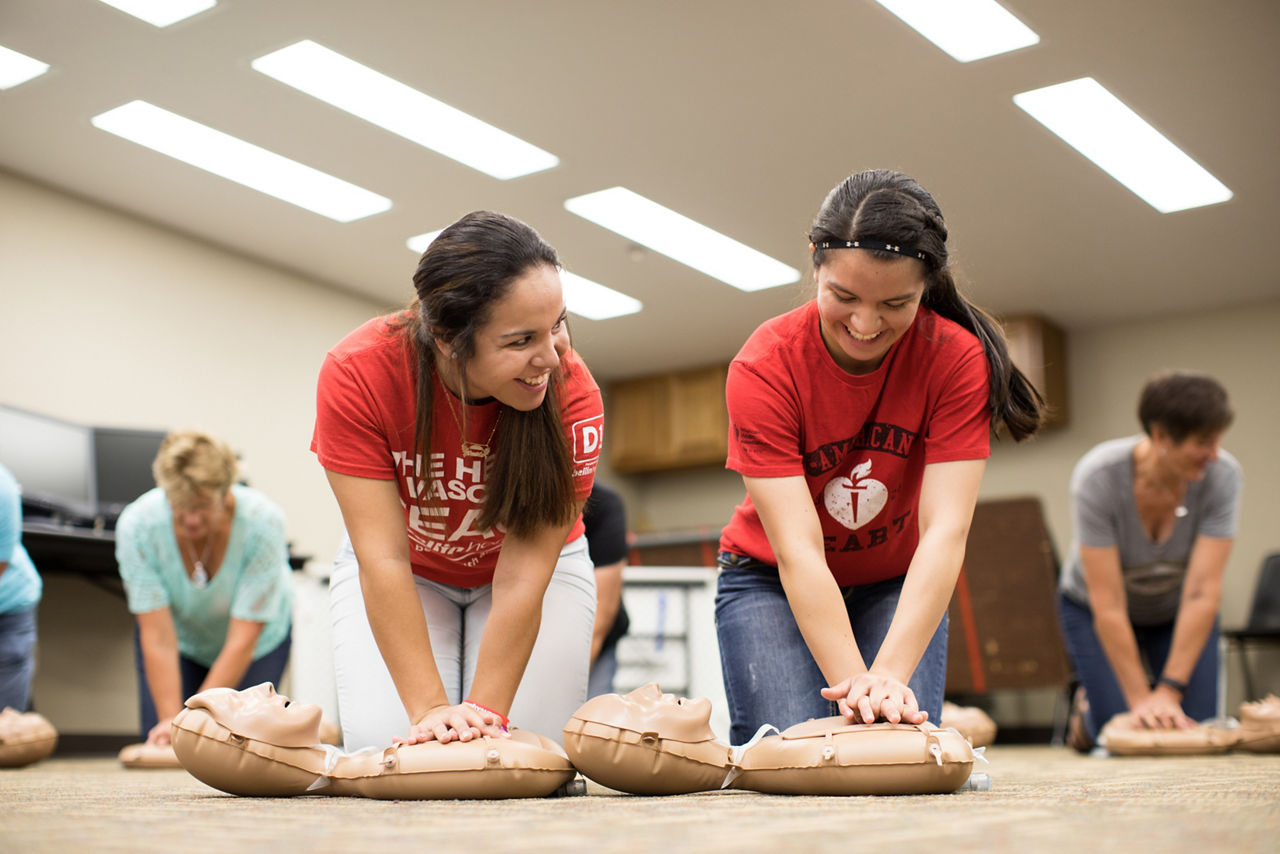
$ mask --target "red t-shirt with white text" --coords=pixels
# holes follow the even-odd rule
[[[925,464],[989,457],[988,364],[977,336],[922,306],[908,331],[890,349],[878,369],[866,375],[850,375],[836,364],[821,339],[816,300],[799,308],[764,323],[749,339],[730,366],[726,389],[730,426],[728,468],[749,477],[805,476],[820,522],[828,565],[840,586],[869,583],[905,574],[918,543],[918,503]],[[748,495],[721,534],[720,548],[776,566],[777,562],[757,513]]]
[[[502,531],[477,527],[486,491],[486,464],[482,459],[463,456],[456,418],[463,419],[462,402],[437,386],[433,399],[431,452],[427,461],[418,458],[414,449],[416,417],[416,366],[413,354],[400,335],[388,328],[389,316],[367,321],[332,348],[324,360],[317,388],[317,416],[311,448],[325,469],[352,476],[395,481],[404,510],[413,571],[428,579],[465,588],[490,583],[504,536]],[[561,415],[571,451],[576,495],[582,500],[589,496],[602,446],[603,414],[600,390],[582,360],[570,350],[561,361]],[[490,436],[503,406],[493,399],[465,408],[470,440]],[[566,543],[583,534],[581,517],[572,526]]]

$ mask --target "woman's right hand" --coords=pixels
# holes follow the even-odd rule
[[[465,703],[456,705],[440,705],[429,710],[411,727],[407,736],[392,738],[395,745],[407,745],[435,741],[445,744],[454,741],[467,742],[483,736],[498,738],[508,737],[508,733],[503,730],[501,723],[493,714]]]
[[[1180,704],[1180,696],[1161,685],[1150,692],[1147,697],[1133,705],[1130,710],[1132,718],[1142,727],[1153,729],[1185,729],[1194,726],[1194,722],[1184,714]]]
[[[867,671],[850,677],[831,687],[822,689],[821,693],[824,698],[837,701],[839,712],[851,723],[873,723],[878,720],[894,723],[920,724],[927,720],[929,714],[919,709],[914,693],[905,683],[886,675]]]

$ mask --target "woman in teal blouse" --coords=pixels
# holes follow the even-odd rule
[[[179,431],[165,438],[152,468],[158,487],[142,495],[122,512],[117,525],[116,555],[131,611],[137,618],[135,638],[142,734],[151,745],[169,744],[170,723],[188,696],[211,687],[245,688],[268,681],[278,685],[289,657],[292,603],[284,513],[260,492],[236,483],[236,455],[221,441],[196,431]]]

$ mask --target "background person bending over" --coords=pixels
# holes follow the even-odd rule
[[[1078,711],[1071,744],[1086,751],[1111,716],[1129,710],[1144,727],[1184,727],[1217,714],[1219,610],[1223,575],[1236,530],[1242,487],[1241,467],[1219,444],[1234,417],[1224,388],[1208,376],[1174,371],[1153,378],[1143,387],[1137,408],[1143,434],[1102,442],[1083,456],[1074,469],[1070,485],[1074,540],[1060,579],[1059,611],[1064,637],[1089,709]]]
[[[597,480],[583,510],[583,518],[590,556],[594,566],[597,589],[597,605],[592,640],[588,698],[611,693],[617,669],[617,644],[629,627],[629,619],[623,601],[623,572],[627,562],[628,547],[625,506],[620,495]]]
[[[989,447],[989,426],[1001,421],[1016,440],[1032,434],[1040,424],[1039,395],[1010,361],[999,325],[959,294],[948,265],[947,229],[935,200],[911,178],[894,171],[853,174],[829,193],[809,232],[817,299],[760,326],[730,365],[726,394],[731,425],[727,467],[742,473],[748,495],[722,533],[716,619],[734,744],[742,744],[765,722],[781,728],[831,714],[830,699],[848,720],[918,723],[939,718],[946,672],[946,609],[958,575]]]
[[[245,688],[263,682],[280,683],[291,648],[292,593],[284,512],[259,491],[235,483],[237,468],[234,452],[222,441],[197,431],[176,431],[165,438],[152,467],[157,486],[123,509],[116,527],[116,554],[130,609],[137,619],[135,638],[142,734],[150,745],[170,744],[170,723],[188,697],[211,687]]]
[[[37,608],[42,592],[42,581],[21,541],[22,515],[19,486],[9,470],[0,464],[0,710],[7,707],[25,713],[30,705],[30,690],[35,668],[35,650],[37,639]]]
[[[529,225],[495,212],[470,213],[442,231],[423,254],[413,278],[418,297],[405,311],[368,321],[332,348],[320,372],[314,444],[347,527],[331,579],[331,609],[339,711],[348,751],[398,740],[408,743],[502,735],[510,715],[523,728],[556,741],[574,710],[585,700],[596,590],[581,517],[599,456],[603,414],[600,392],[582,360],[571,349],[556,253]]]

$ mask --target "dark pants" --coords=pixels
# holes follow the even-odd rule
[[[242,690],[264,682],[270,682],[278,688],[289,657],[291,646],[291,632],[277,647],[252,662],[237,689]],[[146,676],[138,629],[135,624],[134,641],[142,737],[144,741],[151,730],[158,722],[158,717]],[[209,668],[180,654],[179,665],[184,700],[197,692],[209,672]]]
[[[1058,609],[1067,649],[1075,668],[1077,678],[1083,686],[1089,702],[1089,711],[1084,720],[1091,739],[1096,740],[1099,730],[1115,715],[1128,711],[1128,705],[1094,628],[1091,610],[1058,593]],[[1216,717],[1219,667],[1219,621],[1216,619],[1189,680],[1181,704],[1184,713],[1193,720],[1201,721]],[[1172,642],[1174,622],[1151,626],[1132,626],[1140,655],[1152,681],[1162,673]]]
[[[0,709],[11,707],[20,713],[28,710],[31,686],[35,665],[35,649],[37,638],[36,605],[22,611],[0,614]]]

